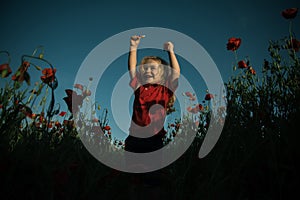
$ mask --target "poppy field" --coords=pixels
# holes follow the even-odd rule
[[[215,94],[206,92],[201,103],[195,103],[195,95],[188,91],[183,94],[189,103],[184,117],[168,124],[165,139],[166,144],[177,138],[184,141],[185,131],[192,129],[197,131],[197,135],[189,148],[180,158],[170,165],[158,171],[162,177],[157,194],[162,198],[181,199],[289,199],[297,193],[299,182],[300,153],[298,145],[300,137],[297,128],[300,112],[300,59],[299,54],[300,42],[293,30],[293,19],[297,17],[298,8],[290,8],[282,11],[281,15],[286,21],[289,27],[286,37],[276,40],[270,40],[267,49],[269,56],[263,60],[261,66],[253,66],[249,58],[238,53],[244,39],[233,36],[224,42],[224,49],[232,54],[233,66],[225,66],[232,71],[232,76],[225,84],[226,96],[222,97],[226,103],[226,107],[218,104]],[[91,133],[101,135],[102,141],[108,147],[107,151],[122,151],[125,142],[112,137],[113,130],[108,121],[108,110],[89,100],[91,93],[89,86],[93,79],[87,80],[87,84],[77,83],[70,89],[66,89],[64,97],[55,96],[58,82],[56,75],[57,69],[46,59],[43,50],[39,47],[30,55],[23,55],[19,67],[15,70],[10,64],[10,53],[0,49],[1,58],[0,65],[1,86],[0,91],[0,161],[1,199],[83,199],[107,198],[112,199],[131,199],[150,189],[134,174],[117,171],[101,163],[88,152],[79,137],[78,128],[82,128]],[[222,133],[215,147],[206,157],[199,159],[198,152],[209,128],[213,128],[222,125]],[[74,116],[81,112],[82,104],[90,102],[94,110],[103,112],[101,116],[90,118],[88,122],[80,125],[80,121],[74,122]],[[39,82],[31,83],[30,69],[40,71]],[[56,103],[56,98],[61,98],[69,110],[62,110]],[[43,67],[35,63],[43,63]],[[172,114],[173,108],[167,114]]]

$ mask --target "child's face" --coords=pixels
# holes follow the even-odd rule
[[[143,70],[141,70],[141,77],[144,85],[145,84],[149,84],[160,83],[162,78],[162,70],[159,63],[158,62],[153,60],[149,60],[147,63],[142,66]]]

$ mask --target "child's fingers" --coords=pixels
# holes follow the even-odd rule
[[[145,37],[145,35],[135,35],[130,38],[133,40],[138,40]]]

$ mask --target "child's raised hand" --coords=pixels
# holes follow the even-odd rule
[[[172,42],[168,42],[164,43],[164,46],[163,47],[165,51],[173,52],[174,50],[174,46]]]
[[[145,35],[133,35],[135,36],[131,36],[130,41],[130,47],[133,48],[137,48],[140,42],[140,39],[145,37]]]

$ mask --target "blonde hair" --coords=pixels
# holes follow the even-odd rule
[[[141,61],[139,67],[139,72],[138,70],[139,75],[142,73],[144,73],[144,68],[143,66],[151,61],[154,61],[158,63],[159,65],[159,72],[161,76],[161,85],[165,85],[166,81],[168,78],[171,72],[170,67],[168,62],[161,58],[157,56],[145,56]],[[174,94],[173,95],[169,100],[167,103],[166,109],[167,115],[175,111],[174,108],[174,104],[176,100],[176,98]]]
[[[163,59],[157,56],[145,56],[141,61],[139,67],[139,74],[143,73],[144,71],[144,70],[143,66],[151,61],[154,61],[158,63],[159,64],[159,68],[158,69],[161,76],[161,84],[164,85],[170,73],[169,67],[170,69],[169,63]]]

